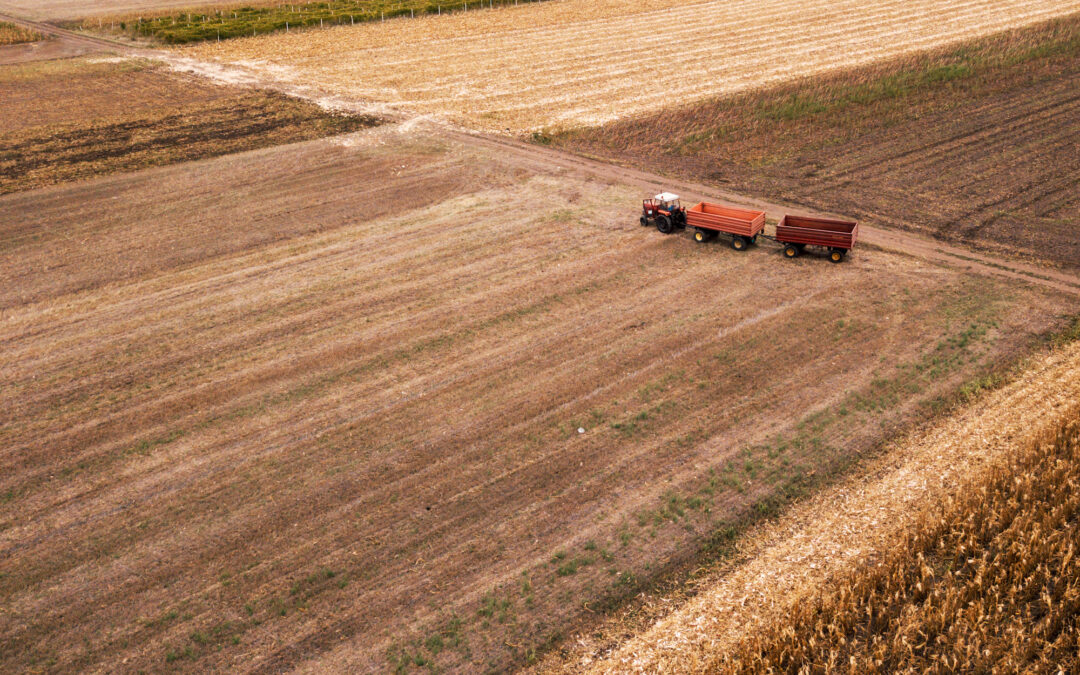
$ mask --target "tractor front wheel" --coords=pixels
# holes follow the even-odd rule
[[[674,228],[671,219],[663,215],[659,215],[656,220],[656,226],[659,232],[666,235],[672,233]]]
[[[644,226],[648,226],[649,222],[647,216],[643,215],[640,218],[640,225],[644,227]]]

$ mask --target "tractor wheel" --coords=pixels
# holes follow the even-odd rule
[[[647,216],[643,215],[640,218],[640,225],[644,227],[644,226],[648,226],[649,222]]]
[[[800,251],[798,247],[792,244],[786,244],[783,252],[785,257],[791,259],[795,258],[799,255]]]
[[[834,249],[830,251],[829,258],[832,263],[839,263],[843,261],[844,257],[844,251],[838,249]]]
[[[731,247],[738,251],[744,251],[747,247],[747,241],[744,237],[740,236],[734,236],[731,242]]]
[[[694,236],[694,240],[699,243],[704,243],[708,242],[710,238],[706,232],[700,229],[695,231]]]
[[[663,234],[669,234],[673,232],[674,228],[672,223],[669,217],[661,215],[656,218],[656,226],[659,232]]]

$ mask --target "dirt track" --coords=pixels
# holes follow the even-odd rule
[[[677,192],[688,201],[708,200],[747,206],[765,211],[770,218],[778,219],[786,213],[806,215],[836,215],[752,198],[698,183],[653,174],[628,167],[622,167],[591,159],[510,139],[457,132],[455,136],[472,142],[521,154],[537,167],[560,168],[638,186],[647,194],[665,189]],[[886,229],[863,224],[859,227],[863,242],[891,250],[907,253],[928,260],[952,265],[975,273],[1025,281],[1072,294],[1080,294],[1080,278],[1066,271],[1053,270],[1037,265],[1002,259],[904,231]]]
[[[524,161],[537,168],[560,169],[573,168],[583,175],[613,179],[641,187],[647,193],[651,193],[655,186],[666,186],[677,190],[688,199],[708,199],[749,206],[766,211],[775,220],[785,213],[831,215],[823,212],[769,202],[697,183],[653,174],[519,141],[499,135],[489,135],[463,130],[447,128],[445,133],[461,142],[512,151]],[[908,253],[983,274],[996,275],[1035,283],[1072,294],[1080,294],[1080,281],[1072,274],[974,252],[966,248],[944,244],[928,238],[899,231],[863,226],[863,239],[866,243]],[[12,20],[66,40],[87,41],[111,48],[131,56],[162,59],[185,72],[201,73],[214,79],[241,80],[245,85],[263,87],[347,110],[367,111],[369,106],[352,104],[347,99],[327,99],[318,88],[279,81],[262,74],[229,73],[224,69],[203,66],[186,58],[177,59],[175,53],[140,49],[79,34],[48,24],[7,17],[0,13],[0,20]],[[390,119],[407,120],[414,117],[409,113],[380,112]]]

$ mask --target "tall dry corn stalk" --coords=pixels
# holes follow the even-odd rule
[[[1080,642],[1080,567],[1076,554],[1080,534],[1080,406],[1075,406],[1063,424],[973,478],[960,495],[925,513],[878,562],[837,579],[832,590],[798,606],[784,623],[748,638],[733,652],[721,655],[708,669],[735,672],[831,673],[926,672],[1075,672]]]

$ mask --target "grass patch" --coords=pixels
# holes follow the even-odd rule
[[[0,21],[0,46],[37,42],[44,39],[42,35],[35,31],[12,23]]]

